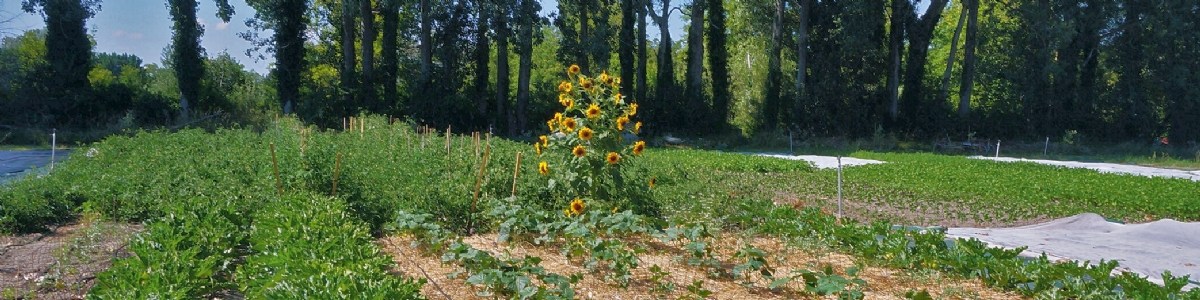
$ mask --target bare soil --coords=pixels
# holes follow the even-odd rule
[[[664,243],[651,239],[634,238],[625,242],[643,246],[646,252],[639,254],[639,266],[632,272],[634,278],[626,289],[613,282],[603,280],[604,270],[589,271],[578,261],[568,260],[555,246],[535,245],[523,242],[496,243],[494,233],[464,238],[464,242],[499,257],[537,256],[543,259],[541,264],[547,271],[563,275],[583,274],[585,278],[573,286],[579,299],[666,299],[691,298],[687,287],[700,280],[703,289],[713,292],[709,299],[836,299],[836,296],[818,296],[805,292],[803,282],[794,281],[779,289],[766,289],[770,282],[756,274],[750,278],[734,278],[727,273],[737,262],[732,259],[735,252],[748,243],[767,252],[768,265],[777,274],[786,274],[794,270],[819,270],[829,265],[844,277],[847,269],[856,266],[855,258],[821,249],[803,249],[785,244],[774,238],[722,236],[712,240],[722,271],[687,264],[681,243]],[[932,271],[913,272],[870,266],[858,266],[862,269],[857,275],[868,283],[863,290],[867,299],[904,299],[904,292],[926,290],[937,299],[1022,299],[1019,295],[988,288],[977,280],[968,280],[946,277]],[[429,253],[421,248],[410,247],[413,239],[407,236],[388,236],[377,241],[396,262],[396,273],[428,280],[422,291],[428,299],[467,299],[490,298],[480,295],[483,289],[466,284],[465,277],[448,278],[448,274],[462,270],[458,266],[440,263],[440,253]],[[655,281],[649,269],[656,264],[669,274]]]
[[[108,268],[115,258],[128,256],[125,245],[132,234],[141,230],[141,225],[109,223],[85,219],[77,222],[54,228],[48,232],[11,236],[0,236],[0,299],[82,299],[90,289],[97,274]]]

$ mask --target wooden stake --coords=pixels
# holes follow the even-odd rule
[[[450,155],[451,135],[451,128],[449,125],[446,132],[445,131],[446,143],[446,151],[448,157]]]
[[[300,134],[299,139],[300,137],[300,154],[303,158],[306,148],[306,134],[307,130],[301,129],[299,133]]]
[[[282,188],[282,184],[277,161],[275,148],[274,143],[270,143],[271,156],[272,158],[274,173],[275,174],[277,190],[278,194],[282,196],[283,191]]]
[[[521,156],[522,152],[518,151],[516,154],[516,161],[514,169],[513,182],[511,196],[515,197],[517,189],[517,182],[520,169],[521,161]]]
[[[336,156],[334,169],[332,181],[332,196],[337,197],[337,185],[340,174],[340,167],[342,159],[342,155],[339,151]]]
[[[486,168],[489,161],[490,151],[490,147],[486,147],[484,151],[483,161],[480,165],[479,174],[477,178],[473,199],[471,215],[468,230],[469,228],[469,235],[474,233],[473,223],[474,217],[478,210],[477,205],[480,194],[481,186],[486,174]]]

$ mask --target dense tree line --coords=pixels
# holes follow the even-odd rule
[[[560,0],[551,15],[540,15],[542,1],[523,0],[253,0],[251,27],[243,36],[256,47],[249,54],[276,61],[271,76],[249,81],[270,85],[275,94],[240,107],[277,108],[323,126],[338,127],[345,116],[360,113],[386,114],[440,127],[484,129],[511,136],[528,134],[557,109],[554,90],[567,65],[578,64],[586,74],[608,73],[622,77],[622,94],[643,106],[650,133],[701,134],[791,132],[806,136],[869,136],[883,134],[915,139],[974,136],[1025,138],[1080,136],[1097,141],[1172,139],[1172,145],[1195,145],[1200,131],[1200,2],[1183,0],[1143,1],[1113,0],[912,1],[718,0]],[[95,106],[103,91],[87,76],[99,55],[92,55],[83,25],[98,6],[98,0],[26,0],[25,9],[46,17],[45,47],[53,48],[38,62],[22,65],[24,50],[9,48],[30,36],[11,37],[0,56],[5,71],[4,106],[39,106],[39,118],[14,121],[38,125],[85,124],[104,120],[62,120],[82,107]],[[196,0],[168,0],[167,5],[175,22],[171,61],[178,91],[158,95],[171,101],[165,107],[174,122],[187,119],[193,106],[205,111],[222,110],[216,95],[204,95],[209,74],[197,41],[203,30],[194,25]],[[672,36],[671,19],[685,19],[684,36]],[[233,12],[225,0],[218,0],[218,16],[226,20]],[[46,86],[19,84],[49,77],[62,78]],[[35,105],[16,94],[46,97]],[[647,36],[647,27],[658,28],[657,36]]]

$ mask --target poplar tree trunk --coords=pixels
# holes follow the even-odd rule
[[[889,46],[889,55],[890,67],[887,85],[889,100],[889,115],[892,121],[897,122],[899,115],[899,82],[903,44],[904,26],[904,19],[907,14],[906,9],[908,0],[892,0],[890,21]]]
[[[644,101],[647,96],[648,84],[647,59],[648,61],[647,16],[647,12],[649,7],[648,0],[633,0],[638,2],[637,9],[637,32],[636,34],[638,43],[637,52],[638,60],[636,70],[636,98],[634,102]]]
[[[978,41],[977,32],[978,28],[978,0],[966,0],[966,6],[963,8],[969,10],[967,14],[968,19],[966,27],[966,41],[964,47],[964,61],[960,93],[958,113],[960,117],[966,118],[970,112],[970,101],[973,85],[973,79],[975,71],[975,51]]]
[[[508,52],[509,44],[509,29],[507,23],[507,13],[502,9],[494,15],[497,46],[496,79],[496,103],[497,113],[505,118],[507,125],[507,131],[509,136],[514,136],[517,134],[516,121],[512,111],[506,109],[508,100],[509,86],[510,81],[509,76],[510,74]]]
[[[489,20],[489,16],[486,9],[480,9],[478,11],[475,35],[476,46],[474,56],[475,62],[473,86],[474,90],[474,99],[478,115],[482,118],[486,119],[487,124],[495,128],[503,110],[501,106],[496,107],[497,113],[489,114],[489,102],[494,99],[494,95],[489,93],[488,88],[490,81],[489,77],[490,73],[489,67],[490,61],[491,43],[488,34],[490,30]]]
[[[635,22],[636,14],[634,6],[635,0],[621,0],[621,25],[619,33],[619,37],[618,54],[620,66],[620,77],[622,80],[621,88],[625,93],[634,94],[636,90],[632,87],[636,84],[635,75],[635,51],[636,47],[635,40]]]
[[[355,102],[357,75],[356,77],[357,60],[355,48],[356,32],[357,25],[356,18],[358,8],[354,3],[357,1],[370,1],[368,0],[343,0],[341,6],[341,41],[339,45],[342,51],[342,62],[340,72],[340,77],[342,89],[342,97],[345,107],[349,107],[354,111],[360,104]]]
[[[924,93],[924,81],[925,67],[928,56],[928,51],[934,29],[948,0],[934,0],[930,4],[925,13],[919,18],[909,23],[910,27],[905,30],[908,37],[908,51],[903,82],[904,90],[901,96],[901,101],[907,121],[912,125],[923,125],[917,127],[924,127],[932,124],[923,116],[927,116],[928,107],[922,107],[932,104],[927,102]],[[931,103],[935,105],[943,105],[939,103]]]
[[[799,0],[799,11],[797,51],[797,65],[795,89],[796,96],[794,100],[792,111],[793,111],[793,121],[798,120],[803,113],[804,101],[806,93],[806,79],[808,36],[809,9],[811,9],[812,3],[808,0]]]
[[[686,79],[686,94],[688,107],[698,109],[705,106],[705,102],[703,91],[703,80],[704,66],[703,59],[704,55],[703,38],[704,5],[703,0],[694,0],[690,12],[690,24],[688,34],[688,47]],[[688,118],[689,128],[698,124],[699,119],[704,116],[700,114],[687,114],[693,117]]]
[[[707,46],[709,67],[712,80],[712,102],[714,109],[715,125],[719,126],[718,130],[726,130],[728,126],[730,93],[729,63],[729,54],[727,46],[726,17],[723,0],[707,0],[708,26],[707,30],[708,37]]]
[[[420,59],[419,63],[420,67],[420,84],[423,86],[427,84],[431,75],[432,55],[431,34],[432,20],[430,16],[430,0],[420,0],[419,4],[420,16],[420,47],[419,51]]]
[[[376,37],[376,32],[374,24],[374,15],[373,11],[372,0],[359,0],[361,11],[360,15],[362,22],[363,32],[361,40],[362,59],[361,63],[362,77],[361,88],[362,100],[363,106],[374,111],[378,111],[378,99],[376,99],[374,79],[374,44]]]
[[[782,40],[784,0],[774,0],[774,14],[771,32],[771,44],[768,57],[768,70],[766,92],[763,113],[764,114],[762,126],[768,129],[772,129],[779,125],[782,104],[782,100],[780,96],[781,90],[781,80],[782,74],[780,58],[782,50]]]
[[[672,54],[672,44],[669,28],[670,0],[662,0],[662,14],[655,13],[652,8],[648,10],[651,18],[659,28],[660,34],[660,43],[657,55],[657,68],[655,101],[652,107],[661,109],[651,109],[647,115],[667,111],[678,111],[670,109],[671,103],[671,95],[674,85],[674,70]],[[662,116],[658,116],[659,120],[669,125],[673,120]]]
[[[947,61],[947,65],[942,78],[941,96],[939,98],[944,102],[948,100],[948,91],[954,63],[959,41],[959,38],[965,22],[967,10],[964,6],[961,11],[952,40],[951,46]]]
[[[381,5],[381,13],[383,17],[382,50],[382,57],[381,72],[383,75],[382,83],[384,92],[381,102],[383,109],[388,109],[395,105],[398,96],[396,88],[399,59],[399,53],[397,50],[397,40],[399,16],[399,7],[395,2],[399,0],[382,0]]]
[[[536,18],[536,12],[528,12],[527,9],[533,5],[533,0],[521,0],[521,16],[520,20],[525,20],[519,24],[518,43],[519,64],[516,109],[517,128],[518,132],[524,132],[528,123],[526,112],[530,98],[530,85],[532,62],[532,33],[534,25],[532,20],[529,17],[531,13]]]

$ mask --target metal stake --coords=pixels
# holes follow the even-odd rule
[[[840,221],[843,215],[843,204],[842,206],[843,198],[843,169],[840,155],[837,158],[838,167],[837,176],[837,184],[838,192],[837,196],[838,202],[838,211],[837,216]]]
[[[52,129],[52,144],[51,151],[52,155],[51,156],[50,167],[50,171],[53,171],[56,158],[56,129]]]

